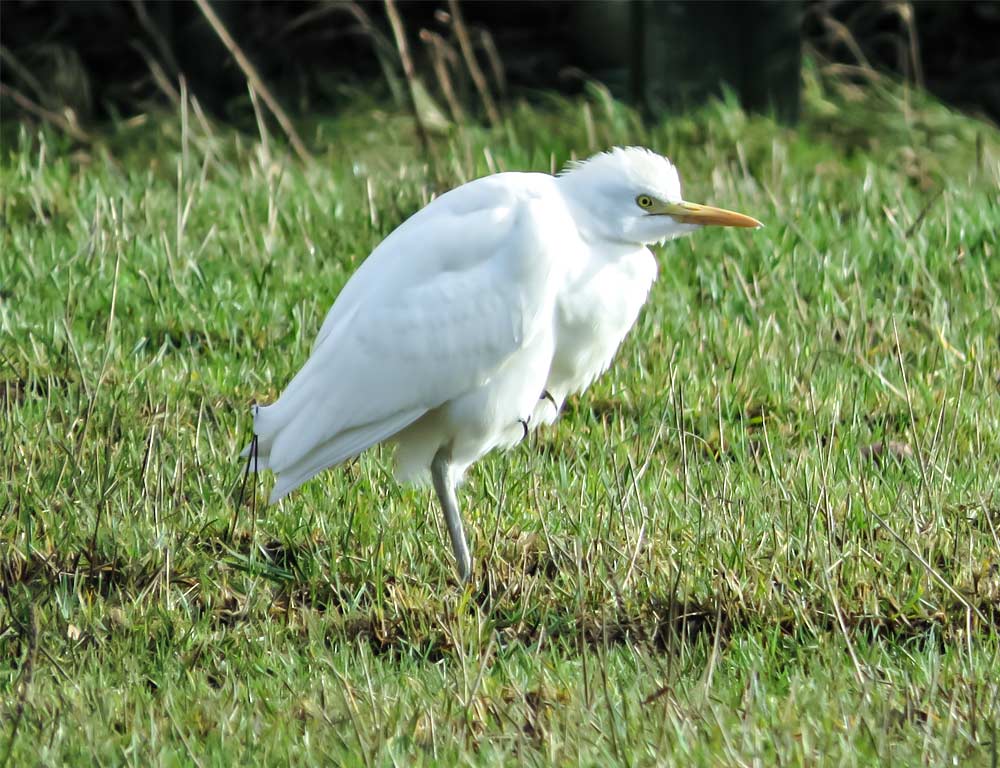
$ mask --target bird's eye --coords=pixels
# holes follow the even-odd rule
[[[647,195],[641,195],[636,198],[636,202],[640,207],[644,209],[648,209],[652,207],[653,201],[651,197]]]

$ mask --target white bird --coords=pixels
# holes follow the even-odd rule
[[[242,453],[256,452],[255,469],[271,469],[277,478],[269,500],[273,504],[314,476],[384,441],[394,442],[397,480],[431,482],[442,505],[460,580],[470,579],[471,561],[455,491],[467,467],[493,449],[515,445],[536,425],[554,422],[566,397],[584,390],[607,366],[635,321],[657,273],[657,262],[647,246],[692,232],[705,225],[760,227],[760,222],[743,214],[682,201],[678,172],[668,160],[650,150],[622,147],[572,165],[562,174],[504,172],[475,180],[441,195],[394,230],[369,256],[338,295],[319,332],[312,353],[275,403],[254,409],[254,440]]]

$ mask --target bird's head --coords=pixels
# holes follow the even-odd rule
[[[649,244],[675,238],[695,231],[704,226],[761,227],[760,221],[746,215],[710,206],[686,202],[681,197],[680,180],[676,169],[668,159],[644,147],[614,148],[584,161],[571,163],[560,177],[560,183],[566,187],[574,205],[582,208],[587,217],[586,229],[598,237],[622,243]]]

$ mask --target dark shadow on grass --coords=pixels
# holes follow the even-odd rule
[[[30,398],[45,399],[51,390],[66,390],[75,384],[68,378],[60,376],[33,377],[23,377],[7,378],[0,380],[0,408],[7,404],[20,405]]]
[[[968,607],[946,596],[923,612],[897,605],[887,597],[872,614],[844,612],[839,620],[820,593],[814,603],[787,603],[779,597],[770,606],[750,606],[726,591],[699,598],[671,593],[668,586],[610,604],[606,598],[558,599],[561,594],[538,586],[559,578],[561,569],[545,550],[532,551],[505,571],[505,582],[498,567],[475,593],[468,609],[483,613],[500,646],[557,643],[569,653],[621,645],[640,648],[652,654],[668,655],[706,638],[724,648],[735,634],[778,630],[790,639],[842,633],[840,621],[853,637],[897,643],[933,643],[943,646],[968,629]],[[366,646],[378,656],[439,661],[457,652],[448,629],[448,613],[456,604],[428,589],[422,599],[418,588],[406,602],[395,602],[391,596],[400,588],[414,588],[388,575],[377,583],[367,576],[303,579],[300,569],[322,544],[311,540],[298,545],[272,540],[258,546],[245,533],[230,544],[217,537],[191,542],[190,546],[211,556],[221,569],[245,570],[271,584],[271,599],[265,610],[248,608],[244,598],[230,590],[175,570],[170,575],[171,585],[183,585],[189,602],[218,628],[270,621],[291,621],[299,611],[321,616],[327,645]],[[14,556],[7,552],[0,560],[0,583],[11,602],[45,606],[59,586],[113,601],[144,593],[155,580],[164,578],[163,565],[154,557],[130,561],[96,552],[90,561],[88,548],[75,554]],[[965,597],[987,619],[985,624],[973,618],[975,632],[1000,632],[1000,606],[990,588]]]

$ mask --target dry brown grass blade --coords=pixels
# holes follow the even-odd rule
[[[291,120],[262,80],[255,68],[231,36],[206,0],[195,0],[196,4],[219,38],[233,56],[253,89],[261,98],[275,117],[292,144],[294,150],[303,161],[311,162],[313,158],[298,134]]]
[[[507,96],[507,84],[505,71],[502,60],[492,35],[487,29],[480,29],[479,34],[482,48],[490,64],[491,69],[498,92],[502,98]]]
[[[16,56],[5,46],[0,43],[0,63],[11,70],[18,80],[19,80],[34,93],[36,99],[44,103],[46,100],[46,93],[40,82],[32,73],[29,68],[22,64]],[[9,72],[7,80],[10,81]]]
[[[137,40],[133,40],[130,45],[143,59],[149,69],[154,82],[161,91],[176,108],[181,102],[180,94],[173,84],[161,65],[144,44]]]
[[[460,48],[470,75],[483,103],[490,123],[497,126],[500,122],[500,113],[490,92],[484,75],[476,59],[470,38],[457,0],[449,0],[449,8],[452,25],[459,43]]]
[[[874,67],[865,55],[855,37],[850,30],[848,26],[839,21],[828,14],[821,15],[821,21],[826,27],[832,38],[842,43],[850,52],[857,62],[859,66],[868,70],[874,71]]]
[[[439,34],[423,28],[420,32],[420,39],[426,44],[431,55],[431,60],[439,85],[447,103],[453,119],[459,125],[464,124],[465,117],[459,100],[455,92],[448,69],[448,61],[454,54],[446,42]]]
[[[180,68],[167,41],[147,12],[144,0],[131,0],[131,4],[136,14],[138,21],[155,45],[164,63],[172,75],[176,76],[180,74]]]
[[[417,105],[416,86],[416,72],[409,48],[401,18],[396,7],[394,0],[385,0],[386,11],[391,25],[406,79],[409,87],[410,103],[419,139],[425,154],[429,161],[433,162],[432,150],[428,134],[419,113]]]
[[[0,82],[0,96],[7,96],[26,112],[35,116],[53,125],[76,140],[87,143],[92,143],[92,137],[74,121],[63,115],[41,106],[19,91]]]

